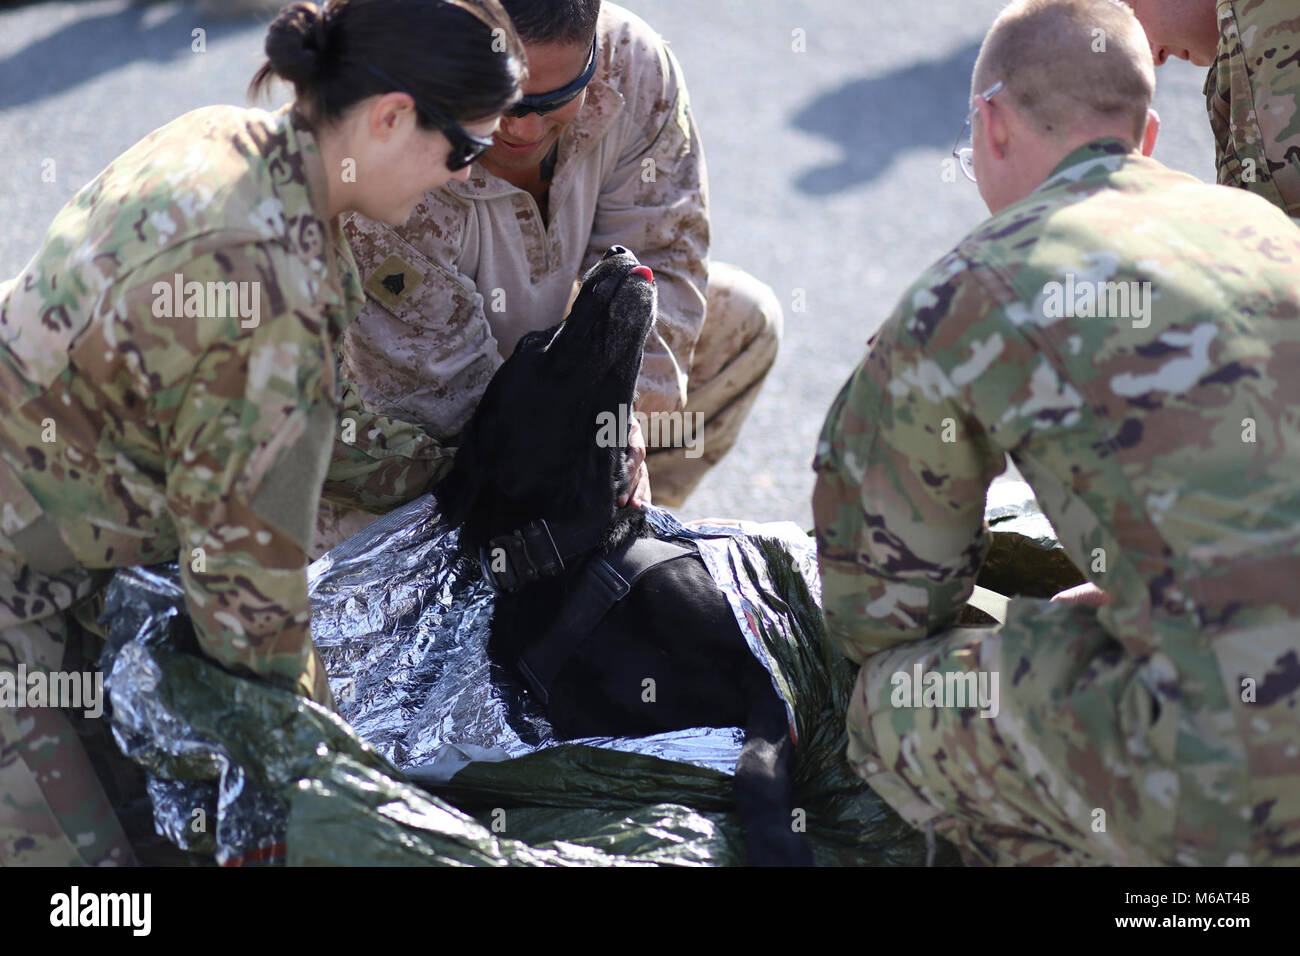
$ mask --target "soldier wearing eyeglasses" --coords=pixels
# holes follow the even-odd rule
[[[968,864],[1284,864],[1300,855],[1300,589],[1300,440],[1293,425],[1300,381],[1300,234],[1285,213],[1249,192],[1201,183],[1152,161],[1154,66],[1145,36],[1128,8],[1108,0],[1020,0],[1003,11],[984,42],[973,76],[970,150],[958,149],[992,215],[912,284],[830,409],[817,447],[814,508],[827,635],[860,669],[848,710],[848,758],[860,776],[911,823],[952,839]],[[999,628],[956,628],[990,543],[983,520],[986,491],[1009,457],[1024,475],[1087,584],[1046,601],[1016,598]]]
[[[1294,217],[1300,217],[1300,8],[1288,0],[1127,0],[1146,31],[1157,67],[1173,56],[1210,69],[1204,85],[1209,119],[1215,138],[1218,182],[1256,192]]]
[[[649,474],[658,503],[680,505],[703,475],[732,446],[777,352],[783,314],[770,288],[735,267],[708,262],[710,236],[705,162],[681,67],[662,39],[633,13],[601,0],[504,0],[529,55],[525,97],[506,117],[468,182],[428,193],[405,225],[396,228],[355,216],[347,226],[365,277],[369,304],[345,338],[344,369],[357,381],[368,408],[424,425],[432,434],[451,439],[467,421],[491,376],[525,333],[559,323],[582,275],[610,245],[623,244],[654,272],[659,298],[658,322],[647,345],[638,391],[638,413],[677,413],[684,426],[705,421],[694,448],[650,446],[638,489],[623,499],[649,500]],[[322,548],[368,521],[333,517],[317,545]]]

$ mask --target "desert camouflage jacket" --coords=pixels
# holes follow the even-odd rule
[[[325,213],[324,171],[313,136],[295,112],[212,107],[188,114],[154,132],[113,162],[61,210],[34,259],[16,279],[0,285],[0,486],[4,486],[3,529],[9,539],[27,543],[23,557],[35,569],[53,572],[70,565],[99,570],[179,559],[190,609],[203,648],[223,663],[290,683],[322,700],[329,696],[311,650],[305,557],[321,490],[367,510],[383,510],[421,493],[448,460],[448,453],[414,426],[381,420],[366,411],[336,376],[335,351],[342,330],[364,301],[356,266],[341,232]]]
[[[579,115],[561,135],[545,222],[532,195],[475,165],[468,183],[453,182],[426,195],[403,228],[394,228],[355,216],[346,225],[365,279],[369,303],[345,336],[344,373],[357,382],[367,407],[419,423],[440,438],[455,435],[471,415],[492,375],[525,333],[554,325],[563,318],[577,279],[611,244],[624,244],[654,271],[659,300],[658,324],[647,345],[638,391],[638,408],[648,413],[683,409],[688,387],[686,375],[704,318],[709,238],[705,164],[680,67],[662,39],[638,17],[606,1],[598,25],[597,67]]]
[[[855,662],[895,644],[924,637],[955,622],[987,550],[983,514],[986,490],[1009,454],[1036,492],[1069,555],[1089,578],[1114,596],[1098,619],[1129,653],[1144,657],[1159,649],[1193,659],[1207,653],[1207,637],[1264,622],[1300,620],[1300,442],[1290,424],[1300,392],[1300,234],[1289,219],[1258,197],[1197,182],[1106,139],[1072,152],[1032,195],[995,215],[921,276],[870,343],[868,354],[833,403],[819,440],[814,504],[827,624],[837,646]]]
[[[1220,39],[1217,57],[1208,74],[1205,89],[1211,125],[1216,139],[1216,162],[1219,183],[1247,188],[1269,200],[1294,217],[1300,217],[1300,6],[1284,0],[1220,0],[1217,9]]]

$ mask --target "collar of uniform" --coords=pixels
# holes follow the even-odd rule
[[[323,224],[328,222],[327,190],[323,160],[311,126],[307,120],[294,106],[290,104],[283,107],[277,112],[285,117],[301,156],[305,175],[308,185],[308,198],[317,217]]]
[[[1062,159],[1039,187],[1034,192],[1046,191],[1064,184],[1083,180],[1099,169],[1111,174],[1119,169],[1135,150],[1125,142],[1117,138],[1104,138],[1091,141],[1077,148]]]
[[[600,142],[623,111],[625,104],[624,96],[609,83],[613,45],[607,33],[601,40],[597,70],[587,89],[587,97],[579,114],[561,134],[555,173],[551,183],[552,197],[563,197],[573,176],[577,163]],[[451,181],[444,187],[454,194],[470,200],[491,199],[523,191],[511,183],[489,172],[477,161],[471,168],[471,176],[467,182]]]
[[[329,317],[334,338],[341,336],[343,329],[354,312],[347,308],[349,277],[356,278],[357,266],[337,219],[331,220],[328,214],[328,195],[324,163],[312,127],[305,117],[290,104],[277,111],[289,125],[290,137],[295,141],[307,183],[307,198],[316,219],[320,222],[324,239],[320,256],[326,271],[326,281],[322,290],[322,305],[335,307],[323,310]],[[360,288],[358,279],[353,284]]]
[[[1202,91],[1208,100],[1217,94],[1221,78],[1220,73],[1229,69],[1231,63],[1233,50],[1239,40],[1239,32],[1235,26],[1236,14],[1232,0],[1220,0],[1216,7],[1217,27],[1220,37],[1216,50],[1215,60],[1208,68]],[[1222,78],[1225,83],[1230,81],[1230,77],[1226,75]]]

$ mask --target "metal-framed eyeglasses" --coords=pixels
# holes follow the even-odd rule
[[[963,173],[972,182],[977,182],[973,164],[973,146],[970,141],[972,130],[973,119],[977,112],[977,108],[972,108],[968,113],[962,130],[954,144],[952,155],[956,158]],[[998,81],[980,96],[986,103],[1003,88],[1003,81]]]

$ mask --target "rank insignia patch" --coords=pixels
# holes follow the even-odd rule
[[[423,282],[423,275],[414,265],[397,255],[391,255],[370,273],[364,284],[365,291],[388,309],[396,311],[407,297]]]

